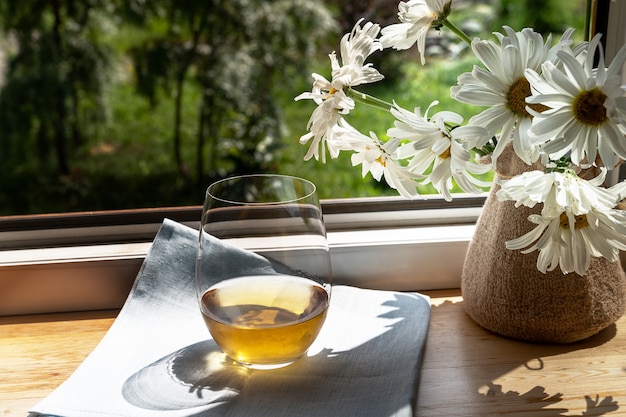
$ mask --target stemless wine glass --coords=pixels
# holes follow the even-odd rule
[[[201,313],[214,340],[228,356],[246,367],[257,369],[272,369],[289,365],[306,352],[317,336],[325,319],[331,292],[331,267],[324,223],[314,184],[301,178],[270,174],[230,177],[208,186],[202,213],[196,274],[196,286]],[[247,249],[253,254],[223,249],[224,244]]]

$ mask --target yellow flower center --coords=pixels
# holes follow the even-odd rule
[[[574,229],[579,230],[588,227],[589,225],[586,215],[578,215],[574,216],[575,220]],[[560,227],[564,229],[569,229],[569,222],[568,217],[565,213],[561,213],[560,218]]]
[[[376,162],[380,165],[384,167],[386,167],[386,159],[383,159],[383,156],[381,155],[374,161]]]
[[[440,154],[439,157],[440,159],[444,160],[448,159],[451,155],[451,149],[449,146],[445,151]]]
[[[434,11],[431,13],[433,20],[431,27],[436,30],[439,30],[444,24],[450,14],[452,10],[451,4],[453,0],[451,0],[444,5],[441,11]],[[439,12],[439,14],[435,13]]]
[[[333,87],[331,87],[331,88],[326,95],[325,99],[330,99],[334,94],[338,92],[338,90]]]
[[[606,108],[604,107],[604,103],[607,97],[597,86],[594,89],[581,92],[575,99],[572,106],[573,108],[574,117],[581,123],[588,126],[598,126],[605,122],[608,118],[606,112]]]
[[[527,97],[531,95],[531,91],[530,84],[525,77],[521,77],[511,85],[506,97],[508,109],[516,115],[516,116],[524,118],[532,118],[531,114],[526,110],[526,106],[538,112],[542,112],[548,109],[547,106],[540,104],[529,104],[525,101]]]

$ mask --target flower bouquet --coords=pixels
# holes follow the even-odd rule
[[[297,96],[295,100],[312,99],[317,105],[299,142],[310,145],[304,159],[326,160],[326,154],[335,159],[341,152],[352,152],[352,165],[362,165],[363,176],[369,173],[379,181],[383,178],[389,186],[408,198],[418,197],[418,185],[431,184],[447,200],[451,200],[454,183],[465,192],[481,192],[491,185],[492,204],[506,203],[519,211],[528,227],[517,228],[502,245],[517,256],[537,252],[533,264],[540,284],[517,283],[522,286],[542,287],[537,291],[554,292],[553,288],[543,286],[542,275],[553,273],[562,276],[572,273],[580,278],[599,274],[590,271],[601,257],[608,263],[619,264],[619,253],[626,248],[626,213],[617,206],[626,196],[626,182],[605,186],[607,172],[618,167],[626,157],[626,101],[621,73],[626,57],[626,47],[622,48],[607,67],[599,34],[588,41],[576,43],[570,28],[556,41],[529,28],[518,31],[506,26],[491,39],[471,39],[450,20],[453,9],[453,0],[411,0],[399,2],[398,23],[382,28],[377,24],[361,20],[340,41],[340,56],[330,53],[331,78],[313,73],[313,89]],[[403,50],[416,46],[423,65],[426,37],[430,29],[449,29],[469,46],[481,64],[458,76],[458,85],[450,87],[452,99],[483,108],[466,122],[458,113],[442,110],[435,113],[436,101],[423,108],[406,109],[396,102],[389,103],[355,90],[357,86],[380,81],[385,77],[367,61],[372,54],[387,48]],[[383,139],[375,133],[364,134],[344,119],[358,104],[370,104],[390,113],[396,120]],[[621,267],[615,270],[617,277],[610,322],[616,320],[624,311],[624,282]],[[525,339],[571,341],[571,337],[537,337],[535,328],[520,336]],[[491,169],[497,173],[493,185],[478,178]],[[523,311],[496,314],[506,321]],[[496,331],[516,337],[520,335],[487,324]],[[510,303],[508,299],[496,300],[492,291],[489,302]],[[496,258],[487,262],[505,263],[514,261]],[[598,327],[607,327],[605,320]],[[475,318],[481,314],[469,312]]]

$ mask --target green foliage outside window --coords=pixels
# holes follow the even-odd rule
[[[336,49],[338,36],[350,28],[359,16],[390,23],[395,19],[397,0],[379,0],[323,3],[306,0],[200,0],[196,1],[84,0],[0,0],[0,68],[4,65],[0,85],[0,214],[111,209],[192,204],[201,204],[205,187],[215,178],[246,172],[278,172],[306,177],[317,183],[322,197],[370,196],[391,192],[371,179],[362,180],[359,169],[350,167],[349,161],[326,165],[301,161],[306,149],[297,143],[304,131],[311,109],[307,103],[292,101],[295,95],[310,88],[310,71],[328,71],[328,53]],[[448,89],[461,66],[472,67],[462,50],[441,35],[434,32],[430,52],[443,58],[422,68],[412,51],[373,63],[390,79],[376,95],[403,100],[404,106],[427,106],[434,98],[450,109]],[[467,10],[467,31],[491,32],[514,12],[512,8],[520,0],[454,0],[458,8]],[[559,16],[545,12],[546,25],[553,21],[555,32],[573,16],[580,16],[580,1],[570,2],[524,0],[527,6],[559,4]],[[351,121],[383,133],[389,122],[374,109],[351,115]]]

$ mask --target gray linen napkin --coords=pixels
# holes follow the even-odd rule
[[[323,328],[307,355],[288,367],[269,371],[248,370],[230,362],[210,337],[200,314],[195,294],[194,277],[197,242],[197,231],[169,220],[165,220],[139,273],[130,295],[114,323],[101,342],[68,380],[31,410],[31,416],[48,415],[72,417],[141,416],[292,417],[331,417],[335,416],[410,417],[414,412],[420,363],[430,317],[430,299],[420,294],[360,289],[338,285],[333,287],[329,312]],[[246,266],[268,267],[261,257],[222,243],[219,249],[224,257],[236,257]]]

